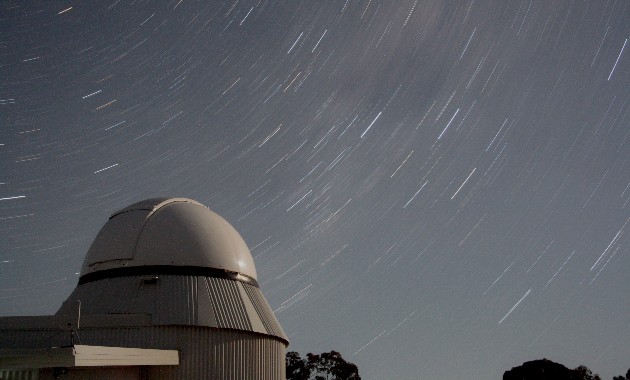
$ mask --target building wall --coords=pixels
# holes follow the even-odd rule
[[[174,275],[144,276],[138,275],[102,279],[78,285],[56,314],[75,323],[79,314],[78,300],[80,300],[80,314],[84,316],[95,315],[107,315],[109,319],[117,315],[146,314],[153,325],[184,325],[213,327],[225,329],[236,329],[271,335],[288,340],[260,289],[253,285],[223,278],[187,275]]]
[[[0,380],[39,380],[38,374],[38,370],[34,369],[35,370],[0,370]]]
[[[277,338],[267,335],[237,330],[192,326],[145,326],[147,327],[87,328],[79,330],[75,337],[74,344],[179,350],[179,366],[147,366],[148,379],[162,380],[171,379],[191,380],[198,379],[235,380],[285,380],[285,343]],[[13,344],[8,345],[14,348],[38,348],[65,345],[69,344],[70,338],[69,331],[50,330],[26,331],[3,332],[3,339],[11,339]]]
[[[56,377],[53,369],[40,369],[38,380],[52,380],[56,379],[63,380],[143,380],[148,380],[146,376],[146,372],[143,368],[137,367],[108,367],[86,368],[77,367],[68,369],[66,373],[60,374]]]

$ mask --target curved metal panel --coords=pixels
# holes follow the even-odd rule
[[[288,341],[288,339],[282,328],[276,318],[271,308],[267,302],[259,288],[246,284],[242,284],[262,321],[266,329],[268,334],[283,338]]]
[[[80,284],[64,303],[56,315],[72,322],[77,320],[80,306],[82,316],[99,315],[103,316],[138,315],[147,315],[153,325],[180,325],[203,326],[242,330],[272,335],[286,341],[286,336],[259,288],[250,284],[222,278],[197,276],[161,275],[106,278]]]

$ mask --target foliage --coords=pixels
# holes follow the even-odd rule
[[[625,377],[621,375],[617,376],[614,377],[613,380],[630,380],[630,370],[629,368],[625,376]]]
[[[287,352],[285,360],[286,366],[286,374],[287,380],[308,380],[310,377],[310,370],[307,366],[305,360],[303,360],[297,352]]]
[[[515,367],[505,372],[503,376],[503,380],[601,380],[600,376],[592,372],[588,367],[581,365],[574,369],[570,369],[561,364],[552,361],[547,359],[541,359],[523,363],[521,366]],[[625,377],[620,375],[613,378],[613,380],[630,380],[630,368]]]
[[[593,374],[591,370],[585,366],[584,365],[580,365],[580,366],[574,369],[573,372],[575,375],[577,380],[601,380],[601,379],[598,374]]]
[[[288,352],[286,355],[286,370],[287,380],[360,380],[357,366],[344,360],[340,353],[335,351],[331,351],[327,353],[317,354],[308,353],[305,359],[301,358],[297,352]]]

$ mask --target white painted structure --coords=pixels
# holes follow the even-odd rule
[[[179,365],[178,350],[165,350],[113,347],[78,345],[63,347],[56,347],[44,349],[8,349],[0,350],[0,368],[7,370],[19,370],[45,368],[93,367],[112,366],[154,366],[165,365],[174,366]]]
[[[0,379],[96,378],[189,379],[279,380],[285,378],[284,357],[288,340],[258,286],[255,265],[246,244],[236,230],[225,220],[199,203],[188,199],[172,198],[141,201],[114,213],[98,234],[85,257],[78,285],[54,316],[0,318]]]

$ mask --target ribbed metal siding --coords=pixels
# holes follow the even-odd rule
[[[88,328],[79,330],[80,343],[75,339],[76,344],[165,349],[177,349],[180,354],[180,366],[149,367],[149,379],[172,379],[193,380],[197,379],[238,380],[285,380],[285,342],[271,336],[236,330],[189,326],[154,326],[131,328]],[[2,332],[2,346],[16,348],[36,348],[67,345],[71,342],[70,331],[49,330],[11,331]]]
[[[235,328],[243,330],[252,331],[252,326],[247,316],[247,312],[244,305],[237,288],[237,282],[229,280],[216,278],[205,278],[206,288],[211,299],[217,322],[219,328]]]
[[[255,308],[258,315],[269,334],[280,337],[287,337],[275,317],[271,308],[264,297],[260,289],[248,284],[242,284],[242,285]]]
[[[151,315],[151,323],[155,325],[184,325],[203,326],[236,329],[270,334],[285,340],[287,338],[260,290],[252,285],[227,279],[197,276],[159,275],[156,280],[151,280],[151,276],[135,276],[104,279],[79,285],[65,303],[57,314],[74,321],[78,315],[78,304],[76,300],[81,300],[81,315],[100,314],[142,314]]]
[[[30,349],[34,348],[57,347],[65,345],[70,345],[72,341],[71,331],[67,330],[54,330],[43,329],[39,330],[0,330],[0,347],[3,348]]]
[[[145,285],[142,281],[142,277],[138,276],[132,277],[125,277],[105,279],[99,281],[91,282],[77,286],[57,314],[67,311],[71,313],[76,313],[77,307],[76,300],[81,300],[81,312],[84,314],[115,314],[136,313],[140,311],[151,314],[154,312],[156,299],[159,294],[156,293],[156,285]]]
[[[38,375],[39,371],[35,369],[33,370],[0,370],[0,380],[38,380]]]
[[[154,301],[156,310],[154,321],[155,324],[166,324],[197,325],[197,278],[190,276],[161,276],[154,286],[158,288],[156,296]]]
[[[184,380],[205,379],[230,380],[285,380],[285,344],[278,339],[269,336],[241,331],[188,326],[161,326],[157,327],[103,329],[87,329],[81,331],[82,344],[127,346],[125,347],[147,347],[161,349],[177,349],[180,353],[180,365],[171,367],[149,367],[149,379],[180,379]]]

